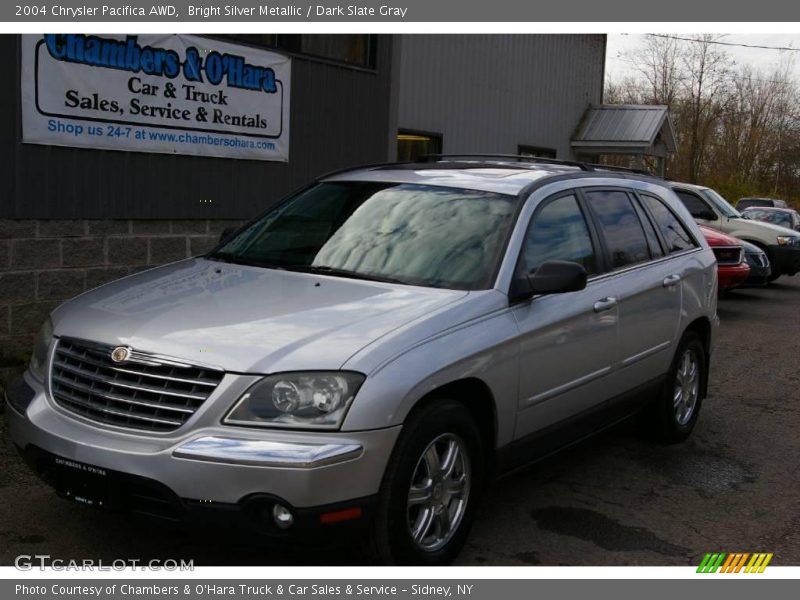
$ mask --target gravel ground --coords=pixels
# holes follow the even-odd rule
[[[665,446],[649,443],[639,435],[633,422],[626,423],[570,450],[498,481],[489,493],[458,564],[471,565],[697,565],[706,551],[774,552],[774,565],[800,565],[800,277],[783,278],[765,290],[740,290],[721,298],[719,310],[722,325],[712,366],[710,392],[693,436],[683,445]],[[102,513],[62,500],[28,471],[6,439],[4,425],[0,429],[0,538],[0,564],[9,565],[20,554],[44,554],[63,559],[172,558],[194,559],[196,565],[275,564],[357,564],[363,560],[358,548],[289,548],[226,532],[168,527],[143,518]]]

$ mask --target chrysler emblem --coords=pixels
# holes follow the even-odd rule
[[[116,363],[121,363],[127,360],[130,356],[131,352],[131,348],[125,347],[120,346],[113,349],[111,353],[111,360]]]

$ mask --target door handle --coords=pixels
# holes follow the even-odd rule
[[[673,274],[666,277],[663,281],[663,287],[671,287],[675,285],[681,281],[681,276],[677,274]]]
[[[617,304],[617,299],[614,297],[606,297],[595,302],[593,306],[593,310],[597,313],[605,311],[615,307]]]

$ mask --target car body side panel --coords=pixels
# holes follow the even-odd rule
[[[496,435],[498,445],[504,445],[512,440],[518,393],[517,380],[519,354],[518,343],[518,326],[508,308],[459,325],[412,348],[371,372],[353,403],[342,427],[343,432],[400,425],[419,400],[434,390],[455,381],[471,378],[481,380],[490,390],[494,401],[497,420]],[[397,401],[387,402],[387,398],[396,398]]]
[[[595,303],[612,295],[610,282],[604,279],[589,282],[584,290],[563,294],[538,297],[514,307],[514,314],[520,324],[520,395],[518,407],[519,415],[514,438],[521,438],[565,420],[577,414],[600,406],[610,398],[609,380],[613,375],[618,332],[618,307],[613,306],[606,310],[594,312]]]
[[[718,275],[716,265],[716,260],[713,253],[709,252],[691,254],[691,261],[687,266],[687,273],[682,283],[682,293],[683,297],[680,324],[680,334],[692,323],[701,318],[707,318],[711,325],[711,335],[709,351],[713,350],[716,329],[718,325],[717,309],[718,295]]]
[[[614,375],[612,388],[615,395],[621,393],[627,389],[641,385],[662,375],[668,370],[678,335],[682,300],[683,279],[686,274],[686,254],[669,256],[649,263],[611,274],[608,279],[619,302],[620,331],[616,352],[618,372]],[[681,280],[672,285],[664,285],[671,277],[677,277]]]

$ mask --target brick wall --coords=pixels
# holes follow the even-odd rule
[[[0,220],[0,360],[17,358],[29,353],[34,338],[47,314],[60,303],[82,292],[123,276],[154,266],[203,253],[216,244],[221,232],[228,227],[239,225],[242,221],[214,220]]]

